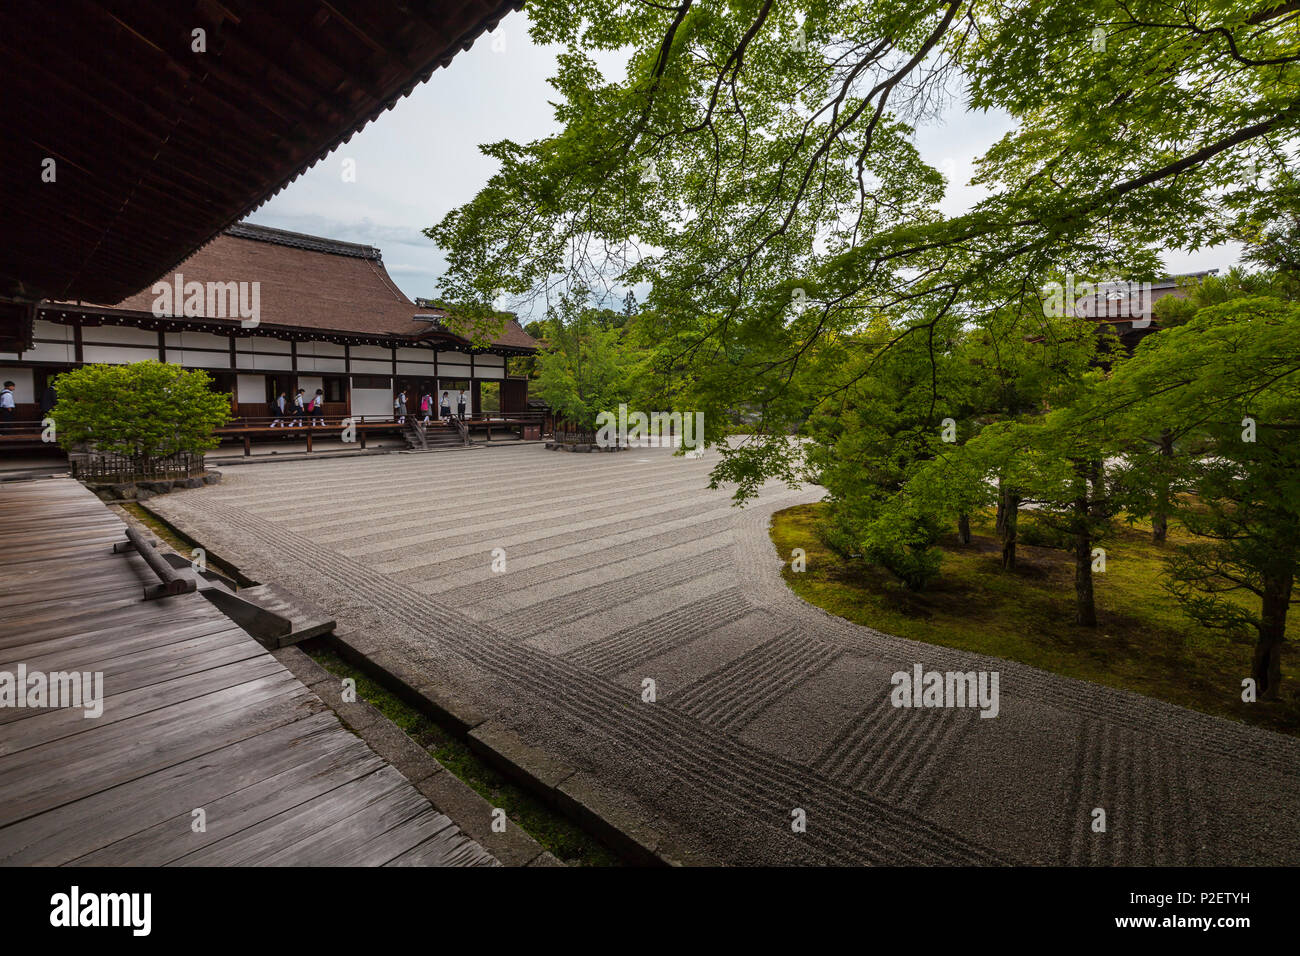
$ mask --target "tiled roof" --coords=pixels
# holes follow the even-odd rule
[[[186,282],[259,282],[260,323],[268,325],[365,334],[415,336],[429,332],[430,323],[447,319],[446,310],[418,307],[399,290],[385,269],[378,248],[249,224],[241,223],[231,227],[176,268]],[[537,349],[537,344],[512,317],[491,344],[503,348]],[[150,286],[112,306],[122,311],[151,312],[155,298]],[[174,273],[158,281],[174,283]]]
[[[382,258],[381,251],[376,247],[309,235],[246,222],[239,222],[226,229],[224,233],[236,237],[277,243],[307,250],[377,260]]]

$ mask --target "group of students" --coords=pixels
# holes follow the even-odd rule
[[[398,391],[394,400],[394,415],[398,424],[404,424],[408,413],[405,392]],[[427,389],[422,395],[420,401],[420,410],[423,424],[430,423],[434,405],[432,394]],[[450,395],[448,391],[443,391],[439,408],[439,419],[443,420],[450,419],[451,415]],[[457,418],[464,420],[467,406],[467,394],[465,390],[460,390],[457,397]]]
[[[326,423],[323,414],[324,398],[323,389],[317,389],[314,396],[308,399],[304,389],[298,388],[291,407],[287,400],[286,393],[282,391],[271,404],[272,427],[303,427],[308,425],[324,427]],[[394,416],[399,424],[404,424],[408,413],[405,392],[398,392],[394,400]],[[432,417],[434,402],[432,394],[427,389],[419,401],[423,424],[428,424]],[[439,408],[439,419],[451,419],[451,397],[449,391],[443,391]],[[466,390],[460,390],[456,398],[457,417],[464,420],[468,398]]]
[[[314,396],[308,400],[304,389],[299,388],[295,395],[292,407],[292,412],[286,415],[287,405],[286,393],[282,391],[271,405],[273,421],[271,427],[303,427],[307,425],[324,427],[326,423],[323,414],[324,397],[322,389],[317,389]],[[309,416],[311,421],[306,421]]]

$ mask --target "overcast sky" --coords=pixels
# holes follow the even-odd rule
[[[536,46],[528,36],[526,14],[515,12],[429,80],[249,217],[251,222],[380,247],[387,270],[407,296],[437,296],[437,279],[446,266],[441,252],[420,231],[439,222],[448,211],[472,198],[495,170],[496,163],[479,153],[477,146],[507,138],[526,143],[557,131],[548,100],[555,92],[545,81],[555,70],[556,48]],[[942,209],[949,214],[963,212],[980,194],[966,185],[973,160],[1011,127],[1005,115],[970,113],[957,104],[946,112],[943,124],[921,129],[917,141],[923,156],[947,176],[950,186]],[[1237,249],[1165,254],[1165,266],[1174,273],[1226,267],[1236,261]],[[344,159],[355,161],[355,182],[343,181]],[[609,72],[620,67],[612,58],[600,64]]]

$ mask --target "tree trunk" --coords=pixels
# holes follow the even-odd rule
[[[965,545],[969,545],[971,541],[970,519],[968,514],[962,513],[958,518],[958,537],[961,544]]]
[[[1160,503],[1161,507],[1152,515],[1152,542],[1159,544],[1165,542],[1167,537],[1168,516],[1164,509],[1167,503],[1169,489],[1166,483],[1161,489],[1164,500]],[[1161,433],[1159,452],[1162,456],[1172,457],[1174,451],[1172,434],[1167,430]]]
[[[997,506],[995,522],[995,533],[1000,537],[1004,533],[1006,510],[1006,490],[1001,479],[998,482]]]
[[[1013,570],[1016,565],[1016,549],[1019,496],[1010,490],[1005,490],[999,500],[999,506],[1003,513],[1001,531],[1002,550],[1001,555],[1001,565],[1004,570]]]
[[[1076,624],[1092,627],[1097,625],[1095,606],[1092,567],[1092,539],[1090,534],[1084,531],[1075,533],[1075,555],[1076,561],[1075,578],[1076,600]]]
[[[1281,650],[1286,637],[1286,620],[1293,583],[1293,575],[1289,573],[1282,575],[1265,575],[1261,619],[1258,629],[1259,637],[1252,664],[1252,676],[1256,683],[1259,699],[1277,699],[1281,682]]]

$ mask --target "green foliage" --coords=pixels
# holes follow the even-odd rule
[[[1224,276],[1208,275],[1186,282],[1184,297],[1167,295],[1158,300],[1154,310],[1160,326],[1165,328],[1187,324],[1200,310],[1246,296],[1265,296],[1285,293],[1288,283],[1283,274],[1273,271],[1248,271],[1234,266]]]
[[[1018,527],[1018,540],[1025,545],[1065,551],[1071,549],[1074,543],[1068,532],[1055,525],[1026,516],[1020,520]]]
[[[621,402],[634,402],[637,353],[624,338],[619,323],[608,318],[618,314],[587,307],[585,294],[564,298],[538,331],[545,331],[548,348],[537,356],[533,393],[548,403],[560,417],[584,429],[594,429],[596,417],[603,411],[614,411]]]
[[[1287,432],[1284,313],[1245,319],[1242,296],[1295,296],[1300,192],[1291,156],[1300,128],[1300,18],[1293,5],[1252,0],[1058,0],[776,5],[750,0],[709,7],[602,0],[595,6],[540,0],[529,5],[535,40],[560,45],[555,136],[525,145],[507,141],[483,147],[501,166],[482,192],[431,231],[449,254],[444,289],[465,301],[606,283],[650,288],[644,310],[627,324],[643,355],[632,374],[640,390],[704,412],[713,440],[743,409],[751,436],[723,447],[713,483],[734,482],[741,502],[767,481],[819,480],[830,492],[823,534],[842,554],[863,555],[920,588],[934,575],[933,540],[945,524],[989,503],[998,487],[1034,506],[1039,521],[1084,556],[1121,513],[1161,515],[1199,494],[1206,539],[1240,516],[1260,541],[1268,486],[1231,486],[1230,475],[1254,472],[1276,485],[1279,527],[1288,531],[1285,468],[1269,459],[1245,457],[1202,415],[1232,393],[1278,436]],[[1147,338],[1132,360],[1085,321],[1045,318],[1038,289],[1065,273],[1143,280],[1162,268],[1156,249],[1206,247],[1244,241],[1248,261],[1264,268],[1200,282],[1186,303],[1161,302],[1162,333]],[[970,109],[1006,111],[1017,125],[976,162],[985,197],[963,216],[942,215],[945,178],[918,155],[913,134],[959,86]],[[585,417],[594,406],[583,395],[613,393],[595,337],[588,357],[569,344],[547,387]],[[613,49],[631,53],[627,75],[606,79],[596,57]],[[1088,562],[1075,560],[1079,615],[1093,603]],[[1219,554],[1218,574],[1264,560],[1239,549]],[[957,442],[939,437],[947,418],[957,422]]]
[[[528,144],[505,141],[482,147],[501,167],[479,194],[429,231],[449,255],[442,287],[457,301],[489,301],[501,290],[521,295],[601,283],[651,288],[646,306],[656,317],[655,373],[676,376],[708,421],[724,422],[738,405],[761,409],[760,438],[742,452],[724,448],[716,478],[740,482],[743,499],[756,481],[792,475],[782,443],[761,436],[787,435],[841,383],[808,375],[810,360],[820,347],[838,348],[883,316],[890,322],[935,322],[952,313],[974,322],[1022,301],[1049,272],[1084,272],[1148,279],[1161,267],[1154,246],[1197,248],[1252,235],[1281,256],[1286,250],[1295,180],[1288,179],[1289,145],[1300,132],[1297,62],[1300,20],[1289,7],[1250,0],[1051,0],[1029,3],[865,0],[854,4],[737,2],[716,6],[541,0],[528,5],[534,39],[562,47],[554,85],[557,134]],[[945,178],[917,154],[913,134],[960,87],[971,110],[998,109],[1013,115],[1018,126],[980,158],[977,177],[988,196],[961,217],[940,214]],[[606,78],[597,61],[611,50],[630,56],[626,74]],[[990,352],[1014,345],[1017,334],[988,324]]]
[[[1175,481],[1186,492],[1176,502],[1179,517],[1190,533],[1204,540],[1183,549],[1172,564],[1170,586],[1199,622],[1235,629],[1248,622],[1263,632],[1277,624],[1268,620],[1268,599],[1290,604],[1292,583],[1300,566],[1300,341],[1300,305],[1269,297],[1247,295],[1202,309],[1186,325],[1149,337],[1102,391],[1098,404],[1121,414],[1123,428],[1132,435],[1156,424],[1185,436]],[[1218,599],[1222,594],[1244,591],[1256,594],[1262,604],[1252,616]],[[1152,455],[1133,455],[1133,469],[1144,477],[1155,463]]]
[[[85,442],[101,452],[132,456],[162,457],[182,452],[200,452],[217,446],[212,431],[230,418],[229,397],[211,390],[211,379],[204,371],[188,371],[176,365],[151,360],[124,365],[88,365],[57,376],[56,385],[58,400],[50,415],[54,419],[59,443],[64,449]]]
[[[806,551],[806,569],[796,572],[788,564],[782,573],[788,586],[806,602],[871,629],[919,642],[1017,661],[1042,670],[1163,700],[1175,705],[1300,736],[1300,693],[1285,694],[1279,703],[1264,707],[1231,693],[1251,666],[1251,642],[1189,622],[1181,606],[1161,586],[1169,547],[1154,544],[1144,530],[1120,528],[1107,546],[1109,570],[1097,580],[1097,599],[1102,612],[1100,627],[1081,627],[1061,618],[1061,596],[1071,588],[1072,557],[1059,551],[1024,548],[1016,571],[1003,570],[996,557],[998,543],[991,511],[972,514],[972,546],[943,541],[943,571],[922,593],[905,589],[886,572],[843,561],[822,545],[813,531],[826,506],[813,503],[779,511],[772,516],[771,537],[777,552],[788,560],[796,546]],[[1169,543],[1185,543],[1182,528],[1171,523]],[[1292,644],[1300,634],[1300,621],[1289,626]]]

